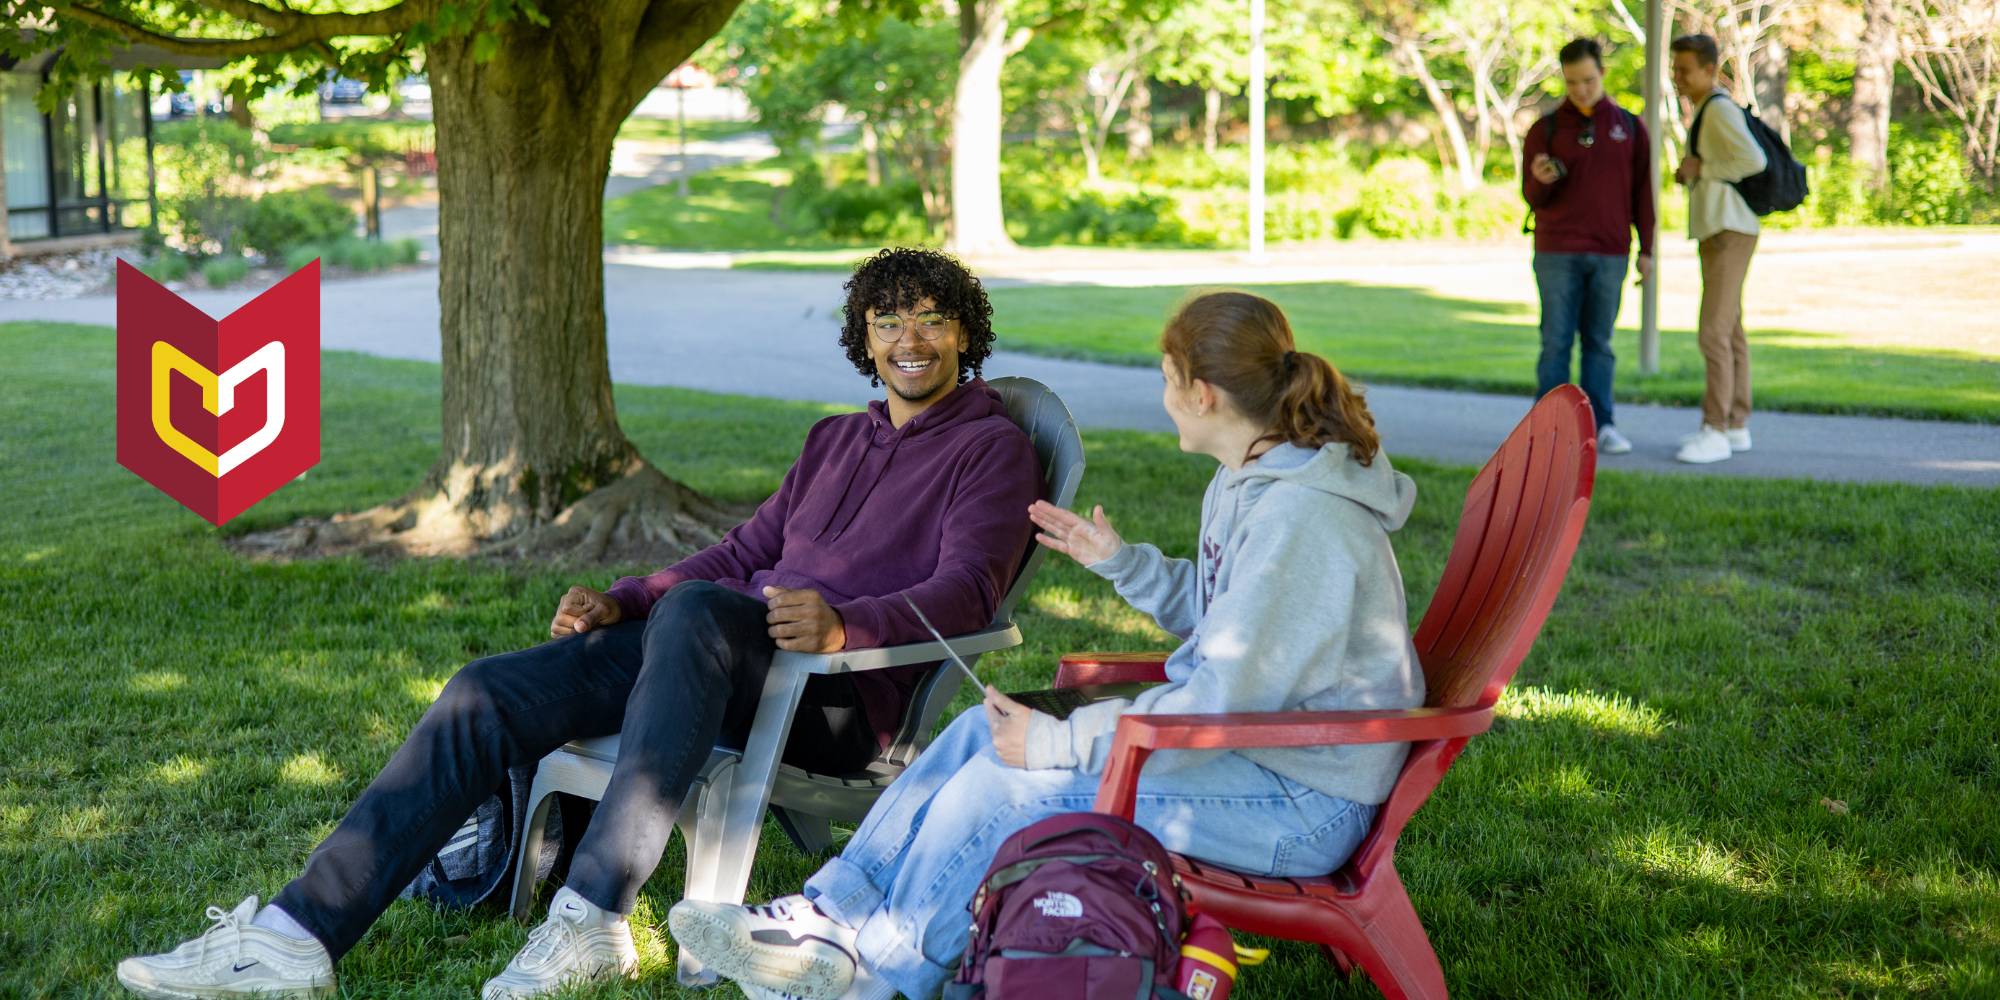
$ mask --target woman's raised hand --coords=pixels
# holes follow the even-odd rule
[[[1069,556],[1085,566],[1114,556],[1123,545],[1122,539],[1106,518],[1102,506],[1095,507],[1089,520],[1045,501],[1037,501],[1028,508],[1031,519],[1040,530],[1036,537],[1038,543]]]

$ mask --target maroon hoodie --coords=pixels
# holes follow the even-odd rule
[[[679,582],[705,579],[762,601],[763,586],[816,589],[844,621],[847,648],[869,648],[931,639],[903,599],[907,594],[946,637],[988,626],[1033,536],[1026,508],[1042,494],[1039,461],[1027,436],[1008,417],[998,392],[974,378],[896,429],[882,400],[871,401],[866,411],[827,417],[810,429],[799,457],[774,495],[716,544],[649,576],[620,578],[609,590],[627,620],[643,619],[660,596]],[[899,726],[911,693],[928,665],[852,674],[868,719],[885,747]]]
[[[1640,118],[1623,111],[1606,95],[1587,117],[1565,98],[1554,113],[1553,142],[1548,115],[1536,122],[1525,138],[1521,171],[1523,196],[1535,215],[1534,250],[1546,253],[1588,253],[1623,256],[1628,252],[1632,228],[1638,228],[1641,255],[1653,254],[1654,183],[1649,181],[1650,142]],[[1534,177],[1531,167],[1537,155],[1546,152],[1562,162],[1567,173],[1553,184],[1544,185]],[[1585,148],[1579,140],[1588,126],[1593,143]]]

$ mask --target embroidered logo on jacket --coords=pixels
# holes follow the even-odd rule
[[[1053,891],[1033,900],[1033,904],[1044,917],[1055,918],[1081,918],[1084,914],[1083,907],[1079,899],[1067,893]]]
[[[1212,601],[1216,588],[1222,554],[1222,546],[1205,536],[1202,540],[1202,551],[1205,568],[1203,574],[1203,607],[1206,608]]]

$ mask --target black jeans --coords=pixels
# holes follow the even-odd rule
[[[717,742],[739,746],[748,733],[773,654],[762,602],[707,582],[689,582],[663,595],[644,622],[625,622],[472,662],[455,674],[400,748],[294,880],[272,900],[316,936],[338,961],[483,800],[503,785],[509,767],[532,763],[572,739],[623,733],[614,774],[571,863],[567,884],[599,907],[627,914],[662,855],[683,798]],[[783,757],[821,771],[859,768],[877,753],[877,741],[848,677],[812,676]]]

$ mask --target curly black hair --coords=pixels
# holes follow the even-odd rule
[[[944,317],[957,320],[967,336],[967,349],[958,356],[958,383],[977,376],[992,349],[991,305],[980,281],[957,259],[940,251],[922,248],[900,247],[883,250],[859,264],[845,286],[844,323],[840,339],[850,361],[877,386],[882,383],[871,352],[865,313],[872,308],[878,313],[908,309],[928,297]]]

